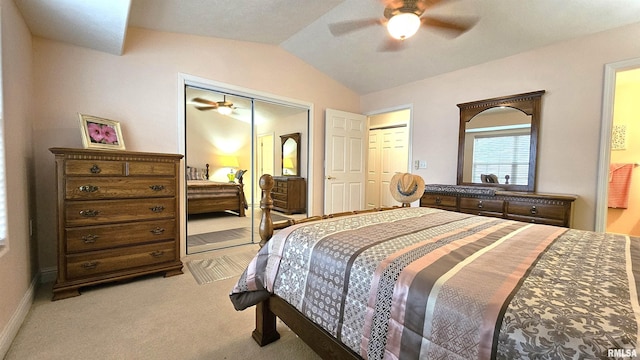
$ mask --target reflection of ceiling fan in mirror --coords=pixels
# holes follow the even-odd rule
[[[385,6],[383,18],[375,18],[346,21],[329,24],[329,29],[334,36],[341,36],[370,26],[379,25],[386,26],[390,36],[391,36],[380,50],[385,51],[392,51],[399,50],[404,40],[414,35],[421,27],[430,29],[441,30],[450,35],[458,36],[472,28],[477,23],[477,18],[428,15],[423,16],[426,11],[437,5],[447,2],[447,0],[382,0]]]
[[[192,99],[192,103],[198,103],[195,105],[196,109],[203,111],[210,110],[217,110],[219,114],[226,115],[230,115],[236,107],[230,102],[226,101],[226,96],[225,94],[222,101],[213,101],[198,97]]]

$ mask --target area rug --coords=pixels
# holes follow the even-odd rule
[[[290,218],[285,216],[274,213],[271,213],[271,217],[273,222],[277,222],[289,220]]]
[[[198,260],[194,260],[187,262],[187,266],[197,283],[201,285],[241,275],[250,262],[254,255],[251,253],[238,253],[240,254],[229,255],[208,259]]]
[[[218,242],[222,242],[240,239],[244,238],[249,239],[251,238],[251,232],[250,228],[238,228],[234,229],[231,229],[220,231],[205,233],[201,234],[191,235],[187,237],[187,246],[194,246],[210,244]]]

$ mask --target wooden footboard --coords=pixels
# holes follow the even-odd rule
[[[261,346],[263,346],[278,340],[280,336],[276,329],[276,317],[280,318],[283,322],[323,359],[363,359],[346,346],[333,337],[323,329],[313,322],[284,300],[274,295],[256,306],[256,328],[252,335],[255,341]]]
[[[278,340],[280,336],[276,329],[276,317],[280,319],[320,356],[324,359],[360,359],[362,358],[345,345],[340,342],[319,326],[307,318],[294,307],[276,295],[272,295],[270,298],[256,305],[256,328],[253,332],[252,336],[259,345],[263,346]],[[275,230],[281,229],[295,224],[355,214],[393,209],[398,207],[372,209],[359,211],[352,211],[335,214],[311,217],[298,220],[292,219],[274,224],[271,217],[271,211],[273,207],[273,201],[271,197],[271,191],[274,185],[274,181],[271,175],[265,174],[260,178],[259,185],[262,191],[260,206],[262,210],[259,232],[261,238],[260,247],[264,246],[271,238]]]
[[[187,213],[190,215],[217,212],[232,211],[237,212],[240,217],[244,217],[247,205],[242,182],[238,184],[228,184],[210,183],[204,182],[204,185],[197,184],[191,185],[187,184]]]

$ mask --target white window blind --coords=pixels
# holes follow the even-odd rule
[[[473,156],[472,175],[474,183],[481,183],[481,174],[495,174],[498,178],[499,183],[505,184],[505,175],[509,175],[509,184],[524,185],[528,183],[530,135],[513,135],[479,136],[475,137],[474,141]]]

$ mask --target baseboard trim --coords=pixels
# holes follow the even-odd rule
[[[40,270],[40,283],[51,283],[55,281],[57,277],[57,268],[58,267],[55,266],[46,268]]]
[[[32,281],[29,287],[23,297],[18,307],[9,321],[7,325],[0,334],[0,359],[4,359],[4,358],[8,352],[10,346],[29,312],[34,299],[36,287],[40,277],[38,274]]]

